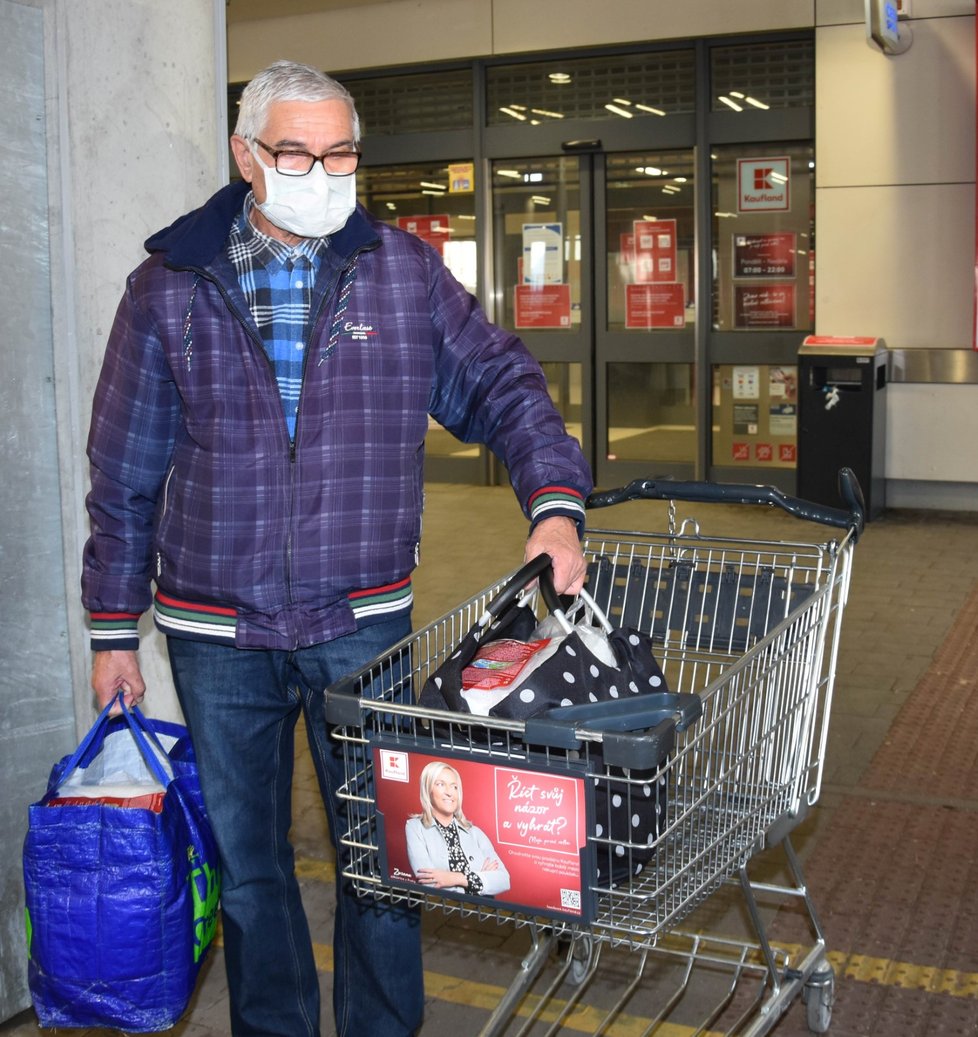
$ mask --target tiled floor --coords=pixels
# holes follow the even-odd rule
[[[978,1034],[978,918],[973,904],[978,843],[978,515],[892,511],[868,526],[856,552],[851,598],[845,620],[822,800],[795,837],[826,932],[837,997],[831,1032],[840,1037],[929,1037],[941,1034]],[[416,573],[416,625],[432,620],[519,563],[526,528],[508,489],[459,487],[429,485],[421,569]],[[476,1035],[527,952],[527,930],[428,913],[424,918],[428,1008],[423,1037]],[[329,1003],[332,856],[308,760],[302,755],[296,784],[294,837],[306,902],[319,952],[325,1005]],[[812,526],[770,510],[732,506],[680,506],[680,515],[692,514],[706,533],[782,541],[821,539]],[[208,965],[190,1012],[172,1032],[185,1037],[229,1034],[221,956],[217,951]],[[592,527],[665,529],[666,505],[642,501],[592,515]],[[691,1036],[700,994],[691,989],[686,1005],[662,1037]],[[606,1033],[628,1037],[646,1032],[649,1014],[629,1008]],[[781,1037],[807,1033],[805,1007],[794,1005],[773,1032]],[[41,1034],[29,1011],[0,1028],[1,1037]],[[614,958],[593,1000],[624,982],[614,971],[623,964]],[[565,1032],[594,1032],[593,1015],[581,1010]],[[778,916],[772,930],[776,939],[791,941]],[[708,905],[704,928],[723,912]],[[331,1020],[323,1018],[323,1034],[333,1034]]]

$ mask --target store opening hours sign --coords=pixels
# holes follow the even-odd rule
[[[737,212],[790,212],[790,159],[786,157],[739,159],[737,164],[738,188]]]

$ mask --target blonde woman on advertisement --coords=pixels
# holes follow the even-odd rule
[[[409,862],[418,882],[436,889],[492,897],[507,891],[510,886],[510,875],[489,839],[480,829],[466,818],[462,809],[462,783],[458,771],[442,761],[433,761],[424,767],[420,780],[421,814],[410,817],[405,827]]]

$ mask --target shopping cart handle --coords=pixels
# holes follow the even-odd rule
[[[675,731],[683,731],[702,715],[702,701],[696,694],[660,692],[633,698],[580,704],[552,709],[539,717],[527,719],[523,735],[529,744],[566,749],[580,749],[587,733],[601,733],[605,764],[645,769],[657,769],[673,749]]]
[[[855,541],[861,535],[865,524],[865,506],[864,497],[855,473],[848,467],[840,469],[838,476],[839,493],[846,510],[830,507],[787,495],[773,486],[695,481],[674,481],[667,479],[637,479],[621,488],[594,492],[586,500],[587,509],[596,509],[638,499],[647,499],[715,503],[764,504],[776,506],[799,518],[827,525],[851,530]]]

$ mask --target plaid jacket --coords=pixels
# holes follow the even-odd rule
[[[83,560],[82,597],[91,614],[94,649],[137,647],[136,621],[155,599],[155,622],[169,634],[254,648],[298,648],[331,639],[409,607],[421,525],[424,440],[430,414],[464,441],[486,442],[507,467],[518,499],[531,522],[556,513],[583,521],[583,501],[591,487],[587,464],[551,403],[542,372],[518,338],[488,323],[477,303],[445,269],[437,253],[418,238],[382,224],[360,208],[331,240],[315,287],[296,433],[290,441],[273,371],[225,250],[230,225],[242,206],[249,185],[233,184],[146,242],[150,256],[131,274],[112,329],[96,391],[88,446],[92,487],[87,501],[92,529]]]

